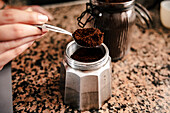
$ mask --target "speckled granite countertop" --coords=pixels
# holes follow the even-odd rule
[[[135,113],[140,112],[145,113],[143,112],[161,113],[170,111],[170,43],[170,30],[163,28],[160,24],[159,15],[158,10],[151,11],[154,16],[154,21],[155,25],[154,29],[142,31],[135,26],[132,39],[133,39],[131,50],[129,54],[124,58],[117,62],[112,63],[113,67],[112,82],[112,96],[110,100],[104,104],[101,109],[97,110],[85,111],[87,112],[98,113],[96,112],[103,113],[122,112],[129,113],[133,112]],[[21,113],[27,112],[34,113],[47,113],[64,112],[69,113],[76,112],[74,113],[81,112],[76,110],[64,104],[62,99],[64,95],[61,95],[59,91],[60,71],[60,63],[62,60],[64,51],[67,43],[71,41],[71,37],[66,36],[66,35],[49,32],[45,37],[41,39],[36,41],[33,45],[22,54],[12,61],[12,73],[13,95],[13,104],[14,112]],[[75,6],[52,7],[47,9],[54,15],[55,19],[50,23],[57,26],[68,30],[72,32],[78,28],[77,24],[76,19],[85,8],[85,5],[73,5]]]

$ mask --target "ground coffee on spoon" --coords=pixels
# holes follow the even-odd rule
[[[73,34],[73,36],[77,44],[79,44],[81,46],[89,47],[93,47],[101,45],[103,43],[103,39],[104,33],[102,33],[99,29],[95,28],[85,28],[81,29],[77,29]]]

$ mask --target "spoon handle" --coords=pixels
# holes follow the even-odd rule
[[[50,30],[51,31],[57,32],[65,34],[72,36],[72,33],[61,28],[47,24],[43,24],[41,25],[35,25],[36,27]]]

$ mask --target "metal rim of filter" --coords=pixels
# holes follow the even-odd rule
[[[105,65],[107,62],[109,58],[109,51],[106,45],[103,43],[102,43],[101,47],[102,45],[105,50],[105,54],[104,57],[97,61],[93,62],[87,62],[89,63],[77,61],[71,58],[69,54],[70,47],[74,45],[78,46],[75,41],[73,41],[71,42],[67,45],[65,52],[65,56],[64,54],[65,58],[65,62],[71,67],[78,70],[94,70],[99,68]]]

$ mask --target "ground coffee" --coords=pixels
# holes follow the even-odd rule
[[[82,46],[90,47],[94,47],[102,44],[100,43],[103,43],[103,39],[104,33],[102,33],[99,29],[95,28],[86,28],[82,29],[77,29],[73,34],[73,36],[76,42],[77,43]]]
[[[80,48],[76,50],[71,56],[72,59],[82,62],[93,62],[99,60],[103,57],[104,57],[105,54],[104,53],[101,48]]]

